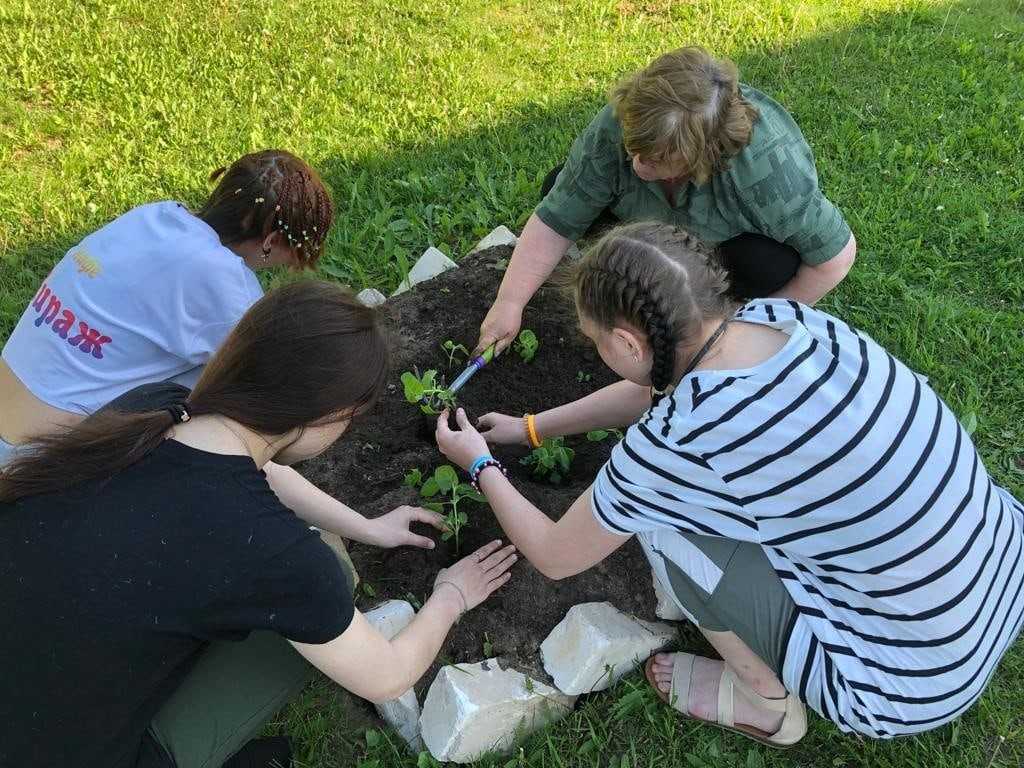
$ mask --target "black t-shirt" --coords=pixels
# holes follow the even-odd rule
[[[63,493],[29,498],[0,506],[0,601],[5,617],[0,628],[0,660],[3,684],[0,699],[0,766],[66,766],[106,768],[133,765],[143,733],[158,709],[187,673],[209,640],[243,640],[251,630],[270,629],[293,641],[317,644],[339,637],[354,616],[350,583],[335,555],[307,525],[282,505],[250,457],[210,454],[168,439],[143,460],[105,481],[85,483]],[[166,388],[133,403],[136,408],[152,407],[168,394]]]

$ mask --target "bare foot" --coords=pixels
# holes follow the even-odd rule
[[[712,722],[716,721],[718,702],[718,688],[724,668],[724,662],[701,657],[696,657],[686,709],[692,717]],[[767,734],[774,734],[781,726],[784,715],[762,709],[749,700],[740,690],[735,691],[734,713],[736,723],[751,726]],[[658,689],[668,696],[671,692],[671,684],[675,654],[656,654],[652,670]],[[679,691],[676,695],[683,696],[687,693]]]

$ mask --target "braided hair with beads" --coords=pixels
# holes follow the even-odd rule
[[[730,316],[736,305],[729,296],[727,274],[709,250],[695,237],[675,226],[653,222],[641,222],[617,227],[603,236],[571,270],[568,282],[580,313],[608,331],[623,320],[643,330],[652,349],[651,384],[657,399],[674,383],[677,347],[691,340],[696,341],[705,321]]]
[[[292,251],[295,268],[306,268],[314,266],[322,254],[325,241],[334,219],[334,207],[330,194],[316,171],[300,158],[284,150],[264,150],[243,156],[229,167],[216,169],[209,178],[218,184],[197,215],[216,231],[225,246],[255,239],[262,239],[277,231]]]

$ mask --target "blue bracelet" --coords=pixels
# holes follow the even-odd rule
[[[492,456],[488,454],[485,454],[474,460],[468,469],[468,473],[472,479],[480,469],[482,464],[483,464],[489,460],[493,460]]]

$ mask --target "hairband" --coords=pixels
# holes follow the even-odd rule
[[[174,424],[179,424],[187,422],[192,418],[185,403],[170,405],[165,409],[171,416]]]

